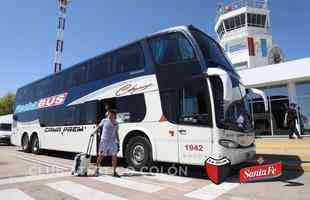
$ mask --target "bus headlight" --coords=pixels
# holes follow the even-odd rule
[[[219,140],[219,144],[227,148],[238,148],[239,146],[240,145],[236,142],[231,140],[224,139],[220,139],[222,140]]]

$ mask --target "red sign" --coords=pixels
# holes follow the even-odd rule
[[[40,108],[44,108],[56,106],[64,104],[65,101],[68,94],[69,93],[64,93],[62,94],[53,96],[45,98],[39,100],[38,106],[39,110]]]
[[[127,94],[132,94],[144,91],[145,90],[153,85],[151,82],[150,84],[139,86],[136,84],[137,85],[128,84],[123,86],[118,90],[117,91],[115,95],[118,96],[127,95],[125,94],[129,95]]]
[[[247,182],[261,180],[269,179],[281,176],[282,174],[282,163],[280,162],[277,163],[265,165],[261,165],[245,168],[241,169],[240,172],[240,182]]]

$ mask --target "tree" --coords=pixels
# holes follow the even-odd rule
[[[13,93],[8,93],[8,94],[1,98],[0,99],[0,115],[4,115],[11,114],[13,113],[13,109],[15,101],[16,95]]]

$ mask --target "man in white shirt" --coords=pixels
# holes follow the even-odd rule
[[[99,155],[97,159],[97,163],[96,174],[98,177],[99,173],[99,167],[104,157],[108,156],[112,156],[112,160],[113,176],[116,177],[121,177],[117,174],[116,170],[117,164],[117,154],[119,150],[119,139],[118,128],[118,124],[116,120],[116,112],[112,110],[108,110],[108,116],[107,118],[102,120],[98,126],[97,130],[102,127],[102,131],[101,138],[99,148]]]

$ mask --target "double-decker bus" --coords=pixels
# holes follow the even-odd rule
[[[158,161],[194,165],[203,165],[208,156],[215,159],[228,158],[233,166],[255,156],[255,136],[250,117],[251,115],[246,96],[246,91],[233,67],[227,59],[218,43],[200,30],[191,25],[172,28],[157,32],[130,44],[78,64],[61,72],[36,81],[21,88],[17,92],[13,127],[12,144],[20,145],[25,152],[39,153],[41,149],[47,149],[74,152],[81,152],[85,150],[89,137],[94,131],[98,122],[105,117],[105,103],[117,110],[119,123],[120,147],[119,157],[124,157],[129,165],[138,169],[148,165],[154,161]],[[92,155],[96,155],[96,144],[92,150]]]

